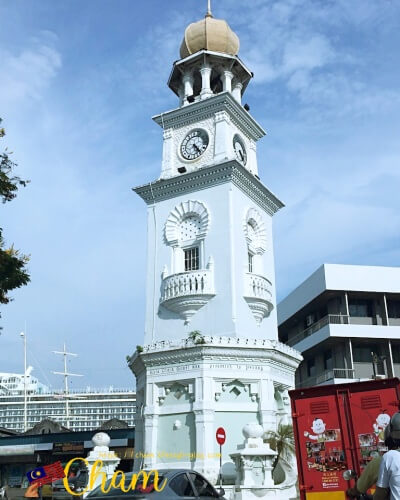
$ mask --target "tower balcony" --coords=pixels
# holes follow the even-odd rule
[[[260,325],[263,319],[269,316],[273,308],[272,295],[272,284],[266,277],[252,273],[245,273],[245,293],[244,297],[258,325]]]
[[[164,277],[162,283],[162,290],[160,304],[167,309],[178,314],[185,320],[185,324],[190,323],[192,316],[210,300],[215,296],[214,283],[214,274],[212,269],[198,270],[178,273]]]

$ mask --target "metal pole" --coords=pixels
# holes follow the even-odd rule
[[[66,345],[64,342],[64,387],[66,403],[66,425],[68,428],[69,420],[69,407],[68,388],[68,382],[67,361],[67,356]]]
[[[220,445],[220,475],[219,473],[220,479],[220,489],[222,489],[222,445]]]
[[[24,432],[28,431],[27,430],[27,374],[26,376],[27,368],[27,359],[26,338],[26,334],[23,332],[21,332],[20,335],[23,340],[24,354],[24,407]]]
[[[83,376],[78,374],[69,373],[67,369],[67,356],[72,356],[76,357],[78,355],[74,353],[67,352],[65,341],[63,347],[64,347],[63,351],[52,351],[56,354],[63,355],[64,361],[64,372],[52,372],[58,375],[63,375],[64,379],[64,386],[65,408],[65,425],[68,426],[70,418],[69,392],[68,381],[68,376]]]
[[[389,325],[389,318],[387,305],[387,301],[386,294],[383,294],[384,310],[385,319],[385,323],[388,327]]]

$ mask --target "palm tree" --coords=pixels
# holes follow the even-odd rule
[[[284,458],[289,455],[295,455],[295,447],[293,430],[293,426],[289,424],[279,424],[276,431],[267,431],[264,441],[268,443],[273,450],[277,452],[277,454],[274,460],[273,465],[272,474],[273,474],[279,461],[281,457]]]

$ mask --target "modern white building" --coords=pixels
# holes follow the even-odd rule
[[[42,391],[46,386],[37,381],[32,382],[32,376],[27,393],[27,428],[29,429],[44,419],[48,418],[63,425],[72,431],[81,431],[97,429],[105,422],[112,419],[122,420],[133,427],[136,408],[136,393],[130,390],[119,390],[111,388],[102,390],[87,389],[69,392],[67,398],[62,391]],[[13,374],[2,374],[3,381],[9,381],[8,391],[3,383],[3,390],[0,394],[0,427],[19,432],[24,432],[24,393],[23,375]]]
[[[278,304],[279,336],[280,340],[300,351],[304,359],[296,373],[296,387],[303,387],[321,384],[364,380],[377,376],[400,376],[400,268],[325,264],[315,272]]]
[[[135,465],[154,468],[171,467],[193,467],[215,481],[219,470],[218,447],[215,438],[216,428],[225,427],[227,439],[223,449],[223,476],[227,481],[234,468],[230,456],[243,441],[242,427],[249,422],[259,422],[265,431],[274,430],[289,412],[287,389],[294,387],[294,373],[301,359],[297,351],[278,342],[272,226],[272,217],[284,205],[261,181],[258,174],[257,143],[266,133],[242,104],[242,96],[252,77],[251,71],[238,57],[239,39],[224,20],[215,19],[209,11],[205,18],[188,26],[185,31],[178,61],[174,63],[168,85],[178,98],[178,107],[153,117],[163,132],[163,153],[160,178],[134,190],[146,203],[148,212],[146,311],[144,346],[131,357],[130,364],[137,381],[136,451],[143,454],[143,461]]]

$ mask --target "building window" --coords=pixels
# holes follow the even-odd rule
[[[389,318],[400,318],[400,301],[390,300],[388,300],[387,303],[388,314]]]
[[[353,358],[354,362],[357,362],[372,363],[372,353],[379,353],[378,346],[374,344],[370,344],[372,345],[362,346],[353,346]]]
[[[392,351],[393,363],[398,364],[400,364],[400,346],[397,346],[392,344]]]
[[[349,302],[349,312],[350,316],[355,317],[372,317],[372,305],[370,300],[358,299],[350,299]]]
[[[199,268],[199,248],[197,247],[193,247],[184,250],[185,267],[185,271],[191,271],[198,270]]]
[[[327,370],[332,370],[333,368],[333,362],[332,351],[330,350],[324,352],[324,369]]]
[[[310,359],[308,360],[307,361],[307,373],[308,377],[314,377],[316,374],[315,359]]]
[[[248,256],[248,272],[253,273],[253,256],[249,251]]]

